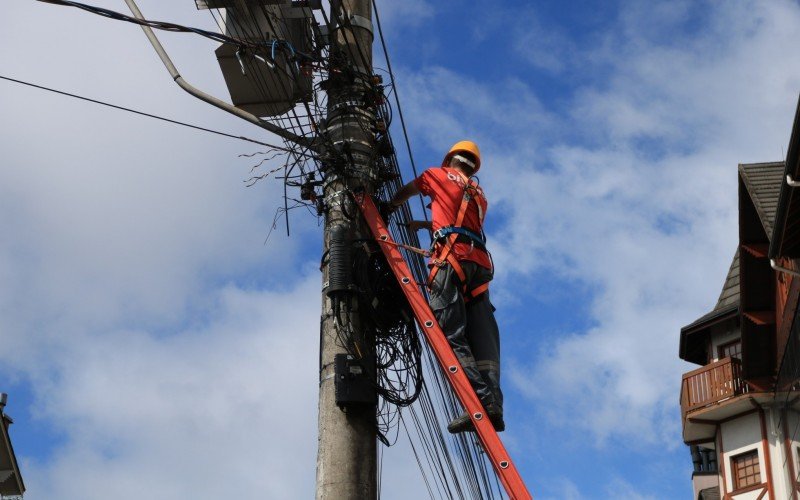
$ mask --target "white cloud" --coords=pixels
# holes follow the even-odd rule
[[[276,233],[264,244],[283,190],[277,181],[266,181],[249,190],[242,185],[253,162],[236,156],[259,148],[3,82],[0,97],[3,163],[0,167],[0,279],[0,374],[30,382],[34,391],[31,412],[60,438],[41,445],[52,455],[33,457],[19,448],[30,499],[140,498],[143,494],[160,498],[307,497],[313,494],[316,445],[316,404],[320,277],[315,268],[302,264],[314,254],[315,219],[307,214],[292,219],[293,238]],[[17,44],[0,44],[5,75],[268,141],[264,134],[186,95],[173,84],[138,27],[106,20],[67,7],[12,2],[2,36],[26,41],[26,57],[20,57]],[[225,98],[211,43],[192,36],[160,35],[187,79]],[[141,1],[147,16],[205,26],[212,20],[208,14]]]
[[[567,421],[590,430],[601,440],[614,435],[631,435],[673,443],[678,420],[673,413],[680,371],[684,368],[675,357],[678,329],[713,304],[733,252],[735,240],[735,165],[740,161],[767,161],[780,158],[779,149],[786,139],[797,91],[790,86],[800,73],[778,63],[790,57],[779,49],[799,33],[782,19],[799,16],[797,10],[786,12],[783,5],[755,11],[758,27],[723,43],[731,49],[703,64],[700,54],[678,54],[654,65],[663,52],[644,44],[619,63],[611,88],[593,89],[578,98],[581,108],[575,115],[608,134],[608,146],[554,148],[552,161],[560,166],[554,174],[545,176],[531,189],[534,207],[508,193],[515,215],[514,222],[524,228],[529,214],[541,213],[556,220],[561,232],[539,231],[545,246],[559,250],[574,267],[565,275],[590,280],[601,287],[592,308],[598,327],[556,342],[527,372],[543,386],[554,385],[562,399],[553,409],[554,415],[581,415]],[[653,138],[653,148],[667,148],[652,157],[649,145],[636,146],[640,134]],[[744,67],[761,76],[757,79],[736,80]],[[511,248],[524,248],[525,230],[512,233],[520,240]],[[677,227],[664,227],[664,220],[678,221]],[[723,9],[717,15],[727,19],[730,14]],[[597,114],[583,112],[599,105]],[[624,105],[605,107],[609,100]],[[613,113],[621,107],[635,112]],[[700,135],[701,141],[691,141],[692,134]],[[512,253],[507,262],[517,262]]]
[[[29,463],[26,472],[30,498],[138,499],[144,491],[161,498],[204,498],[265,496],[271,498],[309,497],[313,493],[316,432],[317,314],[318,275],[313,273],[288,292],[248,292],[231,286],[220,290],[215,318],[207,327],[179,332],[164,338],[147,332],[118,330],[92,335],[70,332],[70,339],[61,343],[61,355],[54,365],[56,376],[49,375],[40,394],[43,417],[54,421],[67,440],[50,461]]]
[[[283,191],[278,181],[268,180],[248,189],[242,185],[255,161],[238,156],[260,148],[2,82],[0,105],[6,119],[0,122],[4,160],[0,170],[0,313],[0,380],[26,380],[33,388],[31,413],[58,438],[40,445],[46,453],[18,448],[30,499],[176,498],[306,498],[313,495],[315,476],[320,275],[306,259],[315,259],[321,242],[315,218],[306,213],[292,217],[292,238],[280,226],[264,244]],[[36,57],[20,57],[11,43],[0,45],[6,75],[269,142],[275,140],[184,93],[173,84],[138,27],[107,20],[73,9],[21,1],[11,5],[3,37],[29,40],[25,50]],[[192,36],[158,33],[182,73],[195,85],[225,99],[226,93],[213,52],[215,44]],[[386,499],[424,495],[424,486],[403,438],[397,446],[384,452]],[[211,17],[188,6],[139,1],[145,16],[211,28]],[[427,2],[387,7],[387,25],[402,25],[408,8],[427,10]]]
[[[18,346],[16,358],[22,365],[32,362],[30,356],[50,355],[38,342],[49,335],[58,336],[51,326],[93,328],[126,325],[173,325],[185,320],[188,311],[202,312],[208,298],[198,291],[228,280],[242,282],[269,281],[267,269],[277,283],[289,277],[300,240],[272,236],[268,245],[263,244],[282,193],[278,182],[265,182],[249,190],[242,187],[252,162],[236,156],[258,150],[252,146],[4,82],[0,103],[8,119],[0,123],[4,139],[4,161],[0,173],[0,223],[7,237],[0,242],[0,273],[5,279],[0,298],[11,313],[4,320],[18,325],[3,334]],[[0,57],[9,62],[3,71],[12,76],[221,129],[257,137],[258,129],[247,127],[182,92],[172,83],[138,27],[110,21],[72,9],[38,3],[28,8],[15,6],[5,35],[23,37],[22,31],[31,29],[29,49],[37,59],[15,57],[10,43],[0,45]],[[200,53],[182,38],[173,54],[186,70],[198,66],[221,81],[210,43],[199,41]],[[294,217],[295,236],[301,236],[315,225],[310,217]],[[218,82],[205,86],[221,96],[225,91]],[[71,43],[56,43],[68,30]],[[98,75],[86,72],[109,67]],[[196,53],[206,54],[198,64]]]
[[[636,490],[635,486],[621,478],[617,477],[611,479],[605,487],[605,498],[617,498],[621,500],[654,500],[659,497],[653,495],[643,494]]]
[[[475,137],[487,135],[487,131],[503,131],[503,136],[492,134],[499,144],[523,148],[518,152],[535,154],[543,137],[531,138],[531,131],[546,131],[548,136],[558,131],[549,129],[560,126],[558,120],[541,102],[529,85],[518,79],[512,78],[491,84],[469,78],[454,71],[441,67],[430,67],[418,73],[403,72],[399,78],[404,104],[409,110],[409,125],[423,141],[424,145],[438,151],[443,149],[442,144],[451,144],[464,137]]]
[[[516,13],[501,22],[510,24],[515,32],[513,49],[533,66],[554,74],[560,74],[566,69],[574,65],[573,57],[576,51],[574,42],[564,31],[554,24],[543,22],[538,14],[532,9],[527,9],[520,13]]]
[[[539,340],[542,352],[531,361],[516,359],[510,377],[556,425],[590,432],[598,443],[637,436],[636,442],[679,444],[677,402],[680,373],[687,368],[677,357],[678,329],[709,309],[716,299],[736,246],[736,163],[779,160],[788,135],[800,80],[800,71],[790,65],[792,41],[799,35],[800,10],[792,3],[708,6],[709,29],[684,34],[680,44],[671,45],[647,30],[648,22],[681,22],[687,14],[680,9],[662,18],[640,11],[639,26],[623,16],[620,30],[609,29],[604,44],[579,55],[603,66],[609,78],[578,85],[566,105],[540,102],[532,85],[521,84],[519,93],[507,93],[508,82],[483,82],[439,68],[429,68],[414,77],[406,100],[419,137],[437,151],[461,136],[476,137],[485,153],[483,181],[496,215],[509,217],[489,238],[504,243],[493,247],[499,272],[496,298],[510,300],[502,288],[544,269],[570,283],[587,283],[593,292],[590,305],[592,328]]]
[[[10,86],[0,93],[4,121],[0,123],[5,161],[0,169],[0,308],[1,370],[35,381],[39,418],[59,423],[66,439],[51,458],[25,467],[31,498],[125,498],[148,493],[168,499],[240,496],[308,497],[313,483],[318,276],[298,268],[299,245],[310,242],[313,218],[295,217],[293,239],[273,238],[262,247],[280,194],[274,182],[247,191],[240,186],[250,164],[235,157],[253,148]],[[676,359],[678,328],[713,305],[735,244],[735,164],[740,162],[778,159],[786,140],[800,75],[789,63],[800,23],[794,3],[713,4],[707,32],[682,37],[683,43],[664,46],[652,28],[685,15],[685,8],[630,18],[630,8],[596,48],[568,57],[604,69],[609,78],[580,84],[564,105],[541,101],[533,86],[519,78],[486,83],[440,67],[399,77],[404,104],[418,143],[439,150],[465,135],[478,139],[487,155],[485,179],[496,220],[491,237],[509,244],[494,249],[499,268],[497,298],[520,276],[530,279],[543,270],[592,289],[591,328],[539,341],[540,352],[532,362],[513,357],[506,378],[556,424],[591,432],[596,441],[676,442],[678,381],[684,366]],[[15,44],[0,44],[0,57],[11,75],[247,135],[258,136],[254,130],[190,98],[172,84],[137,27],[117,24],[69,9],[14,2],[2,36],[26,40],[26,57],[20,57]],[[163,35],[163,40],[190,81],[225,96],[210,44],[178,35]],[[386,23],[401,25],[412,13],[432,15],[429,2],[382,2]],[[177,7],[141,1],[149,17],[210,23],[208,15],[177,16]],[[533,54],[533,63],[557,72],[575,71],[578,64],[562,68]],[[401,459],[405,468],[390,480],[409,483],[414,468]],[[619,483],[609,489],[637,499],[630,485]],[[578,487],[565,482],[565,495],[580,499]]]
[[[586,494],[576,484],[566,477],[558,477],[542,486],[542,491],[537,493],[537,498],[567,500],[604,499],[611,498],[622,500],[653,500],[659,497],[640,493],[634,485],[618,476],[614,476],[601,485],[596,485],[588,490],[593,493]]]
[[[578,486],[567,477],[557,477],[552,482],[542,485],[543,491],[537,492],[537,498],[557,500],[581,500],[587,497],[582,495]]]
[[[384,27],[394,30],[401,29],[404,25],[417,26],[424,21],[430,19],[435,13],[435,9],[433,3],[428,0],[410,0],[401,2],[380,0],[378,2],[378,12]]]

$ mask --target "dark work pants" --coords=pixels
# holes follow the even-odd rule
[[[439,269],[431,286],[430,297],[430,305],[442,329],[479,398],[485,407],[493,402],[501,410],[503,405],[503,396],[500,387],[500,358],[499,331],[494,315],[494,308],[491,303],[488,292],[465,303],[459,278],[448,262]],[[493,275],[490,270],[469,261],[461,261],[461,265],[465,275],[468,290],[491,280]]]

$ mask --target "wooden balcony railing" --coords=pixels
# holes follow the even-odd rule
[[[687,373],[683,375],[681,394],[681,405],[682,413],[685,417],[687,412],[735,396],[749,392],[749,386],[741,379],[741,360],[728,357]]]

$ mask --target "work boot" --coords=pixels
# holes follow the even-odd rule
[[[474,431],[474,425],[468,413],[465,412],[450,422],[447,428],[450,433],[455,434],[470,431]],[[505,424],[503,418],[503,411],[493,403],[488,404],[486,407],[486,412],[496,432],[501,432],[505,430]]]
[[[474,426],[468,413],[464,412],[449,423],[447,429],[451,434],[455,434],[468,431],[474,431]]]

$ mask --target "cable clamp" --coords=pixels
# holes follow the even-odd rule
[[[335,201],[340,198],[343,194],[346,194],[350,191],[346,190],[340,190],[329,194],[325,196],[325,202],[330,205],[332,205],[334,201]]]
[[[240,65],[242,75],[246,75],[245,65],[244,62],[242,53],[243,49],[243,47],[239,47],[236,52],[235,55]]]
[[[374,29],[371,20],[363,16],[353,14],[349,18],[351,25],[355,27],[359,27],[368,30],[370,34],[374,36]]]
[[[348,100],[346,101],[342,101],[336,104],[331,107],[331,111],[337,111],[343,108],[360,108],[365,107],[364,101],[358,100]]]

